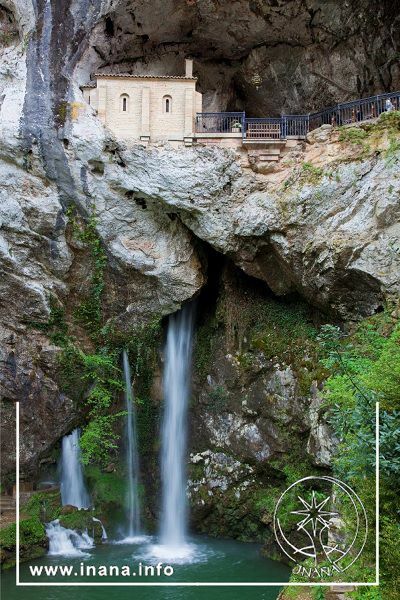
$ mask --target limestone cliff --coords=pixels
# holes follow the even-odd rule
[[[203,289],[215,252],[226,257],[246,274],[265,283],[274,294],[284,297],[295,293],[317,309],[339,319],[350,319],[379,310],[386,299],[399,294],[399,133],[396,121],[364,130],[361,141],[326,128],[288,150],[275,169],[262,169],[256,155],[210,147],[186,148],[127,146],[111,136],[84,102],[78,85],[96,68],[108,66],[118,70],[143,67],[165,69],[159,57],[167,55],[171,70],[188,51],[198,57],[200,84],[211,108],[244,107],[250,111],[305,110],[343,97],[379,91],[398,84],[398,67],[393,57],[396,40],[391,32],[395,25],[390,6],[382,2],[374,17],[381,33],[382,60],[373,69],[367,56],[359,69],[340,60],[356,38],[356,55],[360,61],[370,33],[363,20],[353,21],[354,4],[331,2],[331,8],[350,16],[345,31],[327,31],[325,2],[305,9],[306,4],[278,2],[266,9],[263,3],[230,3],[229,15],[219,2],[208,2],[158,3],[149,15],[146,2],[121,3],[87,2],[43,3],[6,2],[1,17],[9,35],[2,37],[0,77],[1,129],[1,351],[4,410],[5,473],[13,473],[13,401],[22,401],[21,446],[22,475],[30,477],[60,437],[79,421],[79,410],[59,387],[56,377],[58,349],[36,325],[49,322],[52,300],[64,306],[67,318],[85,346],[91,343],[73,321],[73,305],[84,296],[91,269],[88,253],[71,234],[73,206],[80,218],[96,217],[96,228],[107,257],[103,310],[116,329],[127,331],[137,323],[173,312]],[[267,431],[268,418],[285,424],[285,410],[259,416],[250,394],[246,405],[232,406],[226,417],[202,413],[212,449],[237,445],[245,458],[269,457],[280,429]],[[304,434],[318,428],[309,409],[317,397],[315,386],[300,394],[291,365],[260,365],[257,377],[237,372],[236,386],[261,386],[294,410],[299,396],[306,409],[289,417]],[[245,81],[248,71],[264,71],[268,63],[271,76],[265,82],[275,103],[266,100],[265,87],[258,92]],[[325,95],[320,93],[330,47],[336,54]],[[282,37],[280,23],[290,15],[305,23],[298,33],[288,27]],[[225,358],[220,344],[221,368],[236,370],[235,358]],[[305,73],[301,65],[311,53],[316,61],[315,70]],[[206,52],[204,43],[214,23],[215,41]],[[220,386],[216,372],[209,372],[213,388]],[[154,14],[159,15],[157,32],[150,29]],[[364,16],[370,4],[365,2],[357,10]],[[285,64],[286,77],[278,76]]]

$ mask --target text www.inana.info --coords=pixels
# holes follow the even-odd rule
[[[29,565],[30,574],[34,577],[38,577],[42,576],[53,577],[57,576],[64,577],[71,577],[75,576],[88,577],[156,577],[165,576],[169,577],[173,575],[174,571],[173,566],[160,563],[156,565],[144,565],[140,562],[136,566],[124,565],[120,566],[114,565],[90,565],[80,562],[78,569],[73,565]]]

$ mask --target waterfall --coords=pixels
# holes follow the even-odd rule
[[[93,517],[92,516],[92,520],[99,523],[102,529],[102,540],[104,541],[108,539],[108,537],[104,526],[101,520],[97,518]]]
[[[75,429],[71,434],[63,437],[62,442],[61,467],[61,493],[62,505],[71,505],[81,509],[87,509],[90,505],[90,500],[85,485],[84,481],[79,442],[79,429]]]
[[[80,534],[73,530],[65,528],[61,526],[59,520],[55,520],[46,525],[46,533],[49,540],[49,554],[52,555],[75,556],[86,556],[86,553],[82,552],[82,550],[93,548],[94,545],[93,540],[86,531],[84,533]]]
[[[161,529],[161,544],[176,549],[183,548],[186,544],[187,510],[186,493],[186,432],[187,410],[189,394],[189,384],[191,365],[193,320],[192,307],[186,307],[175,315],[170,316],[168,326],[164,372],[164,396],[165,406],[162,430],[162,447],[161,464],[163,507]]]
[[[132,390],[130,366],[127,351],[123,351],[123,366],[125,385],[125,402],[127,414],[126,421],[126,461],[128,478],[127,499],[127,509],[128,525],[127,538],[133,538],[141,533],[139,494],[138,488],[139,482],[139,463],[136,422],[136,413]]]

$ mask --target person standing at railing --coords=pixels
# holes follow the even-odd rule
[[[386,112],[391,112],[395,110],[395,107],[392,102],[389,98],[387,98],[385,104],[385,108]]]

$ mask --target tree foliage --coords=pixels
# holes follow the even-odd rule
[[[362,498],[370,520],[373,527],[376,497],[374,477],[375,469],[375,411],[376,401],[380,403],[380,456],[381,572],[382,582],[381,591],[367,588],[356,592],[354,598],[395,600],[400,582],[397,574],[399,559],[400,507],[398,501],[400,490],[400,327],[388,310],[383,313],[360,323],[351,334],[345,334],[337,327],[328,324],[322,327],[319,339],[324,356],[323,364],[331,373],[325,388],[325,401],[330,413],[330,420],[340,443],[334,463],[334,470],[338,477],[349,482],[355,487]],[[375,557],[374,543],[368,543],[364,550],[362,560],[365,570],[374,565]]]

